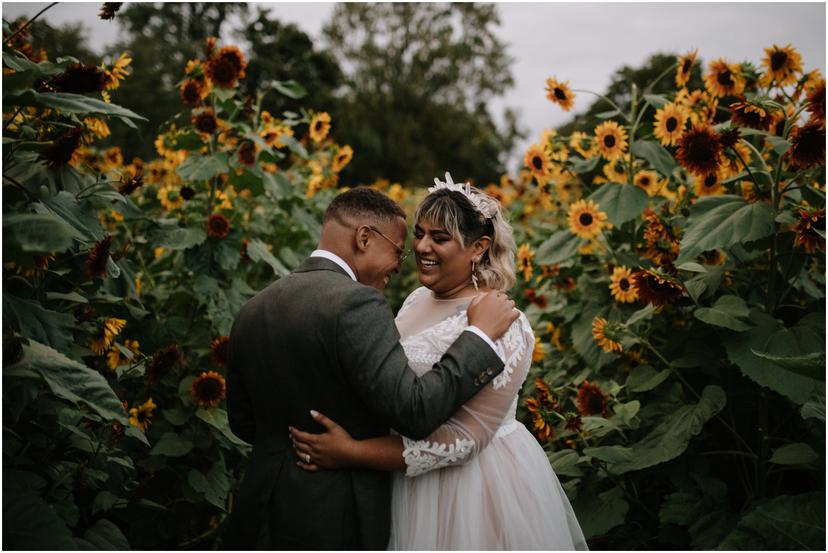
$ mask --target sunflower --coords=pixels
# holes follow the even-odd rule
[[[599,205],[591,200],[579,200],[571,205],[568,212],[568,222],[570,231],[577,236],[583,239],[592,239],[598,236],[605,224],[607,217],[606,213],[599,211]]]
[[[598,345],[602,347],[607,353],[618,352],[624,351],[620,343],[607,335],[607,320],[601,317],[595,317],[593,321],[592,328],[593,337]]]
[[[110,20],[114,19],[116,11],[118,12],[123,3],[113,2],[105,2],[102,7],[99,13],[99,18],[103,20]]]
[[[250,140],[244,140],[239,147],[237,151],[237,156],[240,162],[248,166],[251,166],[255,164],[258,147],[256,143]]]
[[[246,62],[242,53],[236,46],[231,45],[220,48],[216,54],[206,61],[205,71],[208,78],[219,88],[234,88],[238,80],[242,79],[245,75]]]
[[[353,156],[353,150],[349,145],[345,145],[338,149],[336,154],[333,159],[331,167],[333,171],[337,173],[341,171],[351,160]]]
[[[111,135],[111,131],[106,122],[96,117],[85,117],[83,120],[85,127],[88,132],[84,134],[84,142],[88,144],[92,142],[96,138],[100,139],[105,138]]]
[[[146,381],[152,383],[161,380],[170,370],[180,367],[184,364],[184,354],[180,347],[176,344],[172,344],[156,351],[150,360],[146,363],[144,376]]]
[[[716,113],[718,105],[718,100],[715,96],[711,96],[707,91],[697,90],[688,93],[686,89],[682,89],[677,95],[675,99],[675,103],[679,104],[685,108],[687,112],[692,125],[708,123],[712,121]]]
[[[546,80],[547,99],[557,104],[565,111],[570,111],[573,106],[575,96],[568,86],[568,81],[560,82],[555,79],[555,77],[551,77]]]
[[[659,179],[656,172],[649,170],[645,170],[637,172],[634,178],[634,184],[646,191],[649,196],[655,196],[663,187],[665,183]]]
[[[613,161],[622,155],[627,146],[627,135],[626,130],[614,121],[606,121],[596,126],[594,131],[595,139],[601,154],[607,160]]]
[[[694,49],[683,56],[678,56],[678,65],[675,77],[675,83],[677,88],[681,88],[685,86],[691,77],[692,69],[694,65],[698,51],[697,49]]]
[[[529,169],[539,185],[544,185],[547,181],[551,172],[550,161],[543,146],[539,144],[534,144],[528,148],[524,157],[524,165]]]
[[[208,236],[216,238],[223,238],[227,236],[231,229],[229,221],[223,214],[215,213],[209,216],[206,222]]]
[[[704,76],[705,87],[713,96],[722,97],[740,95],[744,91],[745,85],[745,80],[742,75],[740,66],[737,64],[728,64],[722,57],[710,63],[709,70]]]
[[[816,231],[825,232],[825,217],[826,211],[824,207],[820,209],[801,209],[798,211],[799,219],[793,229],[796,234],[794,241],[795,245],[803,247],[807,253],[814,253],[818,250],[825,251],[825,238]]]
[[[151,420],[153,413],[157,406],[153,401],[151,397],[148,400],[138,407],[129,408],[129,423],[134,426],[138,427],[142,432],[146,433],[146,431],[151,424]]]
[[[798,74],[803,73],[803,67],[801,55],[789,44],[784,47],[780,47],[774,44],[772,48],[764,48],[766,55],[761,64],[766,67],[766,72],[761,76],[760,83],[763,86],[767,86],[773,83],[780,87],[782,87],[796,83],[798,79]]]
[[[740,193],[747,203],[752,203],[756,202],[761,199],[759,194],[757,193],[756,188],[753,182],[748,180],[742,180],[740,184]]]
[[[211,135],[215,133],[219,125],[218,120],[213,109],[209,107],[207,107],[192,116],[192,122],[197,131],[205,135]]]
[[[722,183],[722,171],[713,173],[703,176],[694,176],[694,194],[699,197],[721,195],[726,192]]]
[[[820,79],[811,91],[807,95],[807,109],[811,114],[810,120],[817,121],[824,129],[825,125],[825,109],[826,91],[825,87],[826,83],[825,79]]]
[[[546,329],[550,336],[549,340],[551,344],[557,351],[562,352],[566,349],[561,340],[561,329],[559,326],[555,326],[553,322],[547,322]]]
[[[183,205],[184,201],[176,187],[169,185],[164,185],[159,187],[156,196],[159,201],[165,210],[170,211],[180,208]]]
[[[637,300],[637,295],[631,281],[632,272],[628,267],[621,266],[614,267],[610,282],[609,288],[615,300],[621,303],[632,303]]]
[[[73,159],[81,145],[84,135],[85,127],[72,127],[65,130],[59,135],[54,140],[50,145],[39,154],[38,159],[44,163],[50,170],[57,170],[69,164]]]
[[[546,355],[546,351],[543,344],[537,336],[535,336],[535,342],[532,355],[532,363],[541,363],[545,359]]]
[[[731,116],[731,120],[734,124],[759,130],[767,131],[778,121],[771,107],[757,101],[750,101],[743,98],[741,100],[730,104]]]
[[[107,366],[114,371],[119,366],[126,363],[136,355],[140,353],[139,349],[140,345],[137,340],[124,340],[124,347],[130,351],[133,355],[129,357],[124,356],[119,348],[114,345],[107,354]]]
[[[533,265],[532,260],[535,255],[528,244],[523,244],[517,249],[518,270],[522,272],[525,280],[529,281],[531,279],[533,272]]]
[[[555,190],[557,198],[562,204],[567,205],[574,200],[579,198],[581,193],[580,186],[580,182],[576,179],[562,177],[555,180]]]
[[[745,164],[750,163],[752,152],[745,144],[740,141],[734,144],[729,148],[724,151],[725,155],[723,158],[724,163],[722,169],[724,173],[723,178],[728,179],[737,175],[745,170]]]
[[[629,155],[627,155],[613,161],[609,161],[603,165],[602,171],[608,180],[607,182],[622,183],[626,183],[628,179],[627,174]]]
[[[692,174],[702,176],[717,173],[721,162],[722,149],[718,133],[708,125],[695,125],[690,129],[686,131],[679,140],[676,157],[680,164]]]
[[[593,157],[598,154],[598,147],[593,137],[582,131],[574,131],[570,137],[569,145],[585,159]]]
[[[586,379],[579,387],[576,397],[576,403],[579,413],[583,416],[600,415],[606,418],[609,414],[606,396],[601,389],[599,385],[591,383]]]
[[[633,274],[633,284],[640,299],[645,302],[651,304],[656,307],[675,302],[683,293],[682,285],[675,278],[663,271],[656,269],[642,269],[642,270]]]
[[[309,133],[312,140],[317,143],[321,142],[327,137],[331,127],[331,116],[326,112],[322,112],[313,116],[309,129]]]
[[[295,134],[289,126],[273,124],[274,125],[267,125],[259,134],[268,146],[272,148],[282,148],[286,146],[281,140],[283,136],[291,137]]]
[[[536,434],[537,437],[541,442],[546,441],[550,441],[554,439],[554,429],[551,423],[546,420],[541,413],[535,413],[533,421],[533,430]]]
[[[92,351],[98,355],[104,355],[111,347],[113,339],[120,334],[120,333],[126,325],[126,320],[114,318],[107,318],[104,323],[102,336],[94,341],[90,342],[89,346]]]
[[[214,366],[221,368],[226,368],[228,360],[228,353],[229,337],[223,335],[212,340],[210,350],[210,359]]]
[[[119,167],[123,165],[123,155],[120,148],[117,146],[109,148],[104,152],[103,157],[105,164],[111,167]]]
[[[679,105],[674,103],[668,103],[656,111],[654,125],[654,136],[661,141],[662,146],[674,146],[677,142],[683,132],[688,116],[686,109]]]
[[[193,188],[188,185],[185,185],[180,188],[179,192],[182,199],[186,201],[191,200],[195,196],[196,192]]]
[[[216,371],[204,371],[193,382],[191,386],[191,394],[196,404],[200,407],[217,407],[226,396],[226,383],[224,378]]]
[[[132,59],[127,53],[122,53],[116,61],[111,70],[102,65],[101,69],[105,76],[105,86],[106,90],[112,90],[117,89],[120,85],[120,81],[125,80],[126,76],[128,76],[127,67],[132,63]]]
[[[106,88],[107,78],[104,72],[94,65],[88,64],[72,63],[67,66],[63,73],[56,75],[48,82],[48,86],[55,91],[58,92],[81,94],[93,92],[101,92]]]
[[[704,251],[700,254],[697,259],[701,264],[705,265],[709,265],[716,266],[724,264],[727,258],[727,257],[722,251],[717,249]]]
[[[565,416],[565,429],[571,432],[576,433],[580,432],[582,428],[582,420],[581,416],[577,413],[573,412],[567,412]]]
[[[826,137],[825,128],[818,122],[812,119],[807,122],[802,126],[796,126],[792,129],[789,139],[792,144],[784,156],[788,157],[791,167],[795,169],[804,169],[812,167],[820,166],[825,164],[825,143]]]

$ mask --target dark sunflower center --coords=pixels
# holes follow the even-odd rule
[[[690,156],[693,160],[700,162],[709,162],[714,161],[715,153],[715,148],[711,137],[704,135],[696,135],[691,141],[688,148]]]
[[[615,146],[616,142],[615,136],[611,135],[606,135],[603,140],[604,144],[607,148],[612,148]]]
[[[214,76],[216,81],[223,84],[233,82],[237,77],[237,73],[235,68],[232,63],[228,63],[226,60],[222,60],[217,63],[214,69]]]
[[[639,180],[641,186],[646,187],[650,185],[650,179],[648,176],[644,176],[640,178],[640,182]]]
[[[532,163],[533,167],[537,170],[541,170],[543,166],[542,160],[540,156],[534,156],[532,159]]]
[[[139,424],[144,422],[148,419],[148,415],[146,411],[142,410],[139,410],[136,417],[139,423]]]
[[[580,224],[584,226],[590,226],[593,222],[594,218],[593,217],[590,213],[584,213],[580,214],[578,219]]]
[[[604,406],[604,402],[603,398],[599,393],[592,393],[588,394],[586,403],[588,412],[593,413],[598,413],[602,412]]]
[[[775,51],[771,56],[770,60],[771,62],[771,68],[773,71],[777,71],[783,68],[788,58],[787,52],[782,51]]]
[[[624,278],[620,280],[618,284],[620,289],[625,292],[629,290],[630,286],[628,279]]]
[[[678,122],[677,118],[673,117],[669,117],[666,122],[666,128],[669,132],[673,133],[671,132],[675,131],[678,126]]]
[[[562,101],[566,99],[566,95],[564,91],[560,88],[555,88],[554,90],[554,94],[557,99]]]
[[[717,74],[717,81],[721,86],[729,87],[734,85],[734,81],[733,81],[731,72],[729,69],[725,69]]]
[[[715,175],[709,175],[705,177],[704,181],[704,185],[706,188],[710,188],[716,185],[717,183],[717,176]]]
[[[221,388],[219,383],[216,379],[208,378],[200,382],[197,387],[198,396],[202,399],[208,401],[218,399],[221,394]]]
[[[322,130],[323,123],[321,121],[317,121],[314,126],[314,130],[318,132]]]
[[[682,65],[682,70],[681,68],[682,73],[687,73],[691,70],[692,64],[691,60],[689,59],[685,59]]]

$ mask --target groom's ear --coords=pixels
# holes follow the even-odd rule
[[[359,225],[354,231],[354,238],[357,250],[363,252],[367,250],[368,244],[372,231],[368,225]]]

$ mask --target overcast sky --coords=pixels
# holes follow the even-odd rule
[[[515,61],[512,70],[516,86],[489,106],[499,122],[505,106],[518,109],[522,126],[530,131],[529,137],[520,144],[509,167],[513,172],[521,161],[524,148],[538,139],[543,129],[559,125],[569,120],[573,112],[565,113],[545,98],[545,79],[553,75],[570,83],[570,87],[602,92],[608,84],[613,71],[624,65],[638,66],[655,52],[683,53],[696,47],[705,63],[721,56],[736,62],[748,60],[760,65],[766,46],[791,44],[802,54],[805,70],[820,69],[825,76],[826,28],[826,7],[823,3],[515,3],[497,3],[502,23],[498,30]],[[91,46],[98,50],[115,41],[118,30],[117,22],[102,21],[96,17],[102,3],[62,3],[50,9],[41,17],[53,24],[79,21],[94,31]],[[318,38],[333,9],[333,3],[276,3],[254,3],[268,7],[278,19],[295,23],[312,37]],[[35,14],[48,3],[4,3],[2,9],[4,18]],[[575,111],[586,109],[593,97],[578,93],[575,102]]]

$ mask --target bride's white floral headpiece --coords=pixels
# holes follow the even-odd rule
[[[495,215],[496,207],[486,200],[483,194],[473,192],[470,183],[454,183],[449,172],[445,172],[446,182],[441,181],[436,177],[434,178],[435,186],[428,188],[428,193],[433,193],[439,190],[446,189],[452,191],[458,192],[467,197],[474,207],[488,219],[490,219]]]

